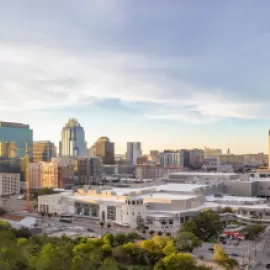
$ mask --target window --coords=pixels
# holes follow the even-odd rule
[[[107,206],[107,219],[112,220],[116,220],[116,206]]]
[[[135,201],[132,201],[132,205],[135,205]]]

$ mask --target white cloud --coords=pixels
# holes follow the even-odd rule
[[[117,99],[131,106],[140,106],[148,119],[166,119],[196,123],[209,123],[218,121],[223,118],[264,118],[268,104],[251,102],[241,102],[233,100],[219,90],[202,88],[194,85],[174,80],[160,74],[160,69],[170,66],[177,67],[181,70],[190,63],[185,59],[150,58],[136,54],[132,54],[104,52],[89,49],[83,52],[53,48],[48,48],[30,44],[19,45],[1,42],[0,47],[0,89],[1,93],[0,108],[2,112],[23,110],[28,111],[44,109],[77,107],[94,102],[99,99]],[[144,71],[147,70],[151,70],[150,74]]]

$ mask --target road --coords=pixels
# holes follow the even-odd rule
[[[258,252],[255,264],[253,266],[251,269],[254,270],[265,270],[268,263],[270,264],[270,230],[269,232],[270,226],[264,234],[263,248]]]
[[[230,245],[223,245],[225,253],[229,255],[233,254],[237,254],[238,256],[239,257],[232,256],[232,258],[236,259],[239,263],[239,265],[254,265],[258,260],[258,256],[262,251],[264,247],[264,238],[262,237],[256,241],[247,241],[249,240],[240,241],[240,243],[238,246]],[[201,257],[202,255],[205,260],[212,260],[213,256],[213,255],[212,251],[208,250],[214,245],[211,243],[203,243],[202,247],[195,249],[193,253],[197,259],[200,255]]]
[[[42,226],[42,222],[47,234],[50,234],[50,232],[57,231],[64,231],[77,229],[78,231],[85,232],[90,229],[96,236],[100,237],[101,233],[103,235],[108,232],[113,233],[128,233],[134,231],[133,229],[127,228],[116,228],[112,227],[108,228],[106,226],[102,227],[97,223],[87,219],[81,218],[75,218],[73,222],[71,223],[64,223],[59,221],[59,218],[55,217],[50,217],[46,216],[42,217],[39,214],[31,212],[23,211],[25,212],[19,212],[13,213],[22,216],[29,217],[33,217],[37,218],[37,223],[38,221],[39,226]]]

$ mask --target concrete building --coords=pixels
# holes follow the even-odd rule
[[[85,138],[85,133],[83,128],[77,120],[78,119],[69,119],[69,120],[66,124],[62,129],[61,138],[61,140],[59,144],[59,152],[60,156],[79,157],[86,157],[87,155],[87,148]]]
[[[160,165],[158,164],[160,164],[159,151],[157,150],[151,150],[150,153],[149,157],[149,161],[150,161],[154,164]]]
[[[100,137],[96,142],[89,150],[89,152],[88,152],[90,156],[94,157],[96,156],[101,158],[103,164],[108,165],[115,164],[115,156],[114,143],[110,142],[110,139],[106,137]]]
[[[33,137],[33,133],[32,129],[30,129],[29,125],[22,124],[20,123],[6,122],[0,121],[0,142],[4,142],[4,143],[8,142],[13,143],[16,145],[16,152],[15,156],[19,158],[23,158],[25,155],[25,149],[27,143],[29,150],[29,155],[30,159],[32,157]]]
[[[235,169],[242,169],[244,165],[244,156],[242,155],[226,154],[224,154],[219,156],[219,160],[220,164],[228,165],[232,165],[234,168]]]
[[[150,179],[157,180],[158,178],[162,178],[166,175],[170,173],[177,172],[181,171],[182,169],[178,167],[174,167],[164,166],[152,164],[145,164],[141,165],[137,165],[136,168],[135,175],[136,179]]]
[[[221,154],[222,156],[222,150],[220,149],[211,148],[205,147],[204,150],[204,158],[218,158]]]
[[[200,169],[202,166],[203,161],[204,157],[204,153],[203,150],[199,149],[191,149],[193,150],[189,150],[190,157],[189,160],[190,165],[195,169]]]
[[[192,172],[175,172],[169,173],[167,178],[163,180],[167,182],[184,183],[194,183],[199,182],[204,183],[221,182],[233,180],[238,180],[240,179],[239,174],[233,173],[227,173],[207,172],[194,172],[190,171]]]
[[[63,157],[59,158],[52,158],[51,162],[47,162],[29,163],[29,180],[31,189],[50,188],[64,188],[72,186],[74,183],[74,160],[67,157]]]
[[[0,173],[0,196],[5,195],[11,195],[20,194],[20,176],[19,174],[5,173]]]
[[[149,159],[147,155],[144,155],[137,158],[137,163],[138,165],[143,164],[148,164],[149,163]]]
[[[34,141],[33,146],[33,162],[45,161],[49,161],[52,159],[50,158],[56,157],[55,148],[54,143],[53,143],[49,141]]]
[[[100,184],[102,179],[101,177],[102,175],[102,163],[101,158],[97,157],[89,157],[87,158],[79,158],[78,161],[78,181],[79,185],[85,185]]]
[[[127,160],[131,163],[129,164],[136,165],[137,163],[137,159],[142,155],[141,144],[140,142],[127,142]]]
[[[264,178],[255,179],[255,175],[242,175],[223,173],[203,173],[196,175],[202,178],[197,180],[205,183],[194,183],[190,182],[190,177],[193,173],[188,176],[184,172],[181,176],[185,182],[183,183],[173,183],[161,184],[160,182],[146,181],[149,185],[140,186],[129,188],[106,187],[93,189],[92,190],[82,189],[74,193],[67,193],[52,195],[40,196],[38,199],[38,207],[39,211],[59,214],[68,212],[72,215],[83,218],[89,219],[98,223],[102,221],[113,226],[121,226],[125,227],[136,228],[138,219],[142,219],[145,227],[150,230],[165,232],[176,233],[184,222],[197,215],[202,211],[209,209],[218,210],[227,207],[231,207],[234,212],[229,214],[244,223],[252,223],[256,222],[270,224],[270,206],[265,198],[252,197],[263,187],[267,192],[265,195],[270,195],[270,179]],[[133,185],[137,185],[136,181],[130,179]],[[222,218],[226,219],[226,214],[222,214]]]
[[[259,166],[263,166],[265,163],[265,154],[263,153],[259,153],[255,154],[244,154],[243,157],[243,161],[244,165],[249,166],[255,167]]]

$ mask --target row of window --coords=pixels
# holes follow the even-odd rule
[[[143,204],[143,200],[129,201],[130,200],[126,201],[126,204],[131,205],[135,205],[138,204],[136,205]]]

